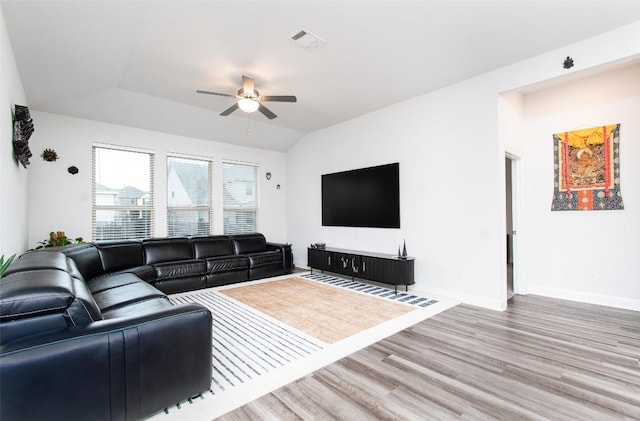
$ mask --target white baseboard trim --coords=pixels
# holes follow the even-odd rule
[[[539,295],[549,297],[587,303],[612,307],[631,310],[640,311],[640,299],[636,299],[598,294],[576,291],[553,288],[542,286],[529,284],[527,289],[529,294]]]
[[[517,292],[524,295],[530,294],[573,301],[612,307],[629,310],[640,311],[640,299],[622,297],[598,294],[569,290],[560,289],[537,285],[528,284],[526,289],[526,294],[521,289]],[[445,297],[459,301],[466,304],[473,305],[493,310],[502,311],[506,309],[505,303],[499,300],[481,296],[466,294],[462,294],[458,291],[430,288],[428,292],[419,290],[413,287],[409,288],[411,292],[422,294],[426,296]]]
[[[408,291],[435,298],[444,297],[458,301],[467,304],[485,308],[492,310],[503,311],[506,309],[506,303],[501,300],[498,300],[491,298],[469,294],[462,294],[458,291],[439,289],[430,289],[427,291],[422,291],[411,286]]]

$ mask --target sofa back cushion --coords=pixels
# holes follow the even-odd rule
[[[63,251],[65,255],[73,260],[80,273],[81,273],[85,280],[94,278],[104,273],[104,271],[101,258],[97,248],[93,244],[87,243],[82,243],[84,244],[73,245]]]
[[[234,255],[234,250],[233,243],[228,236],[211,236],[209,237],[198,237],[192,238],[195,259],[203,259],[211,257],[225,256]]]
[[[101,241],[94,243],[99,252],[102,262],[104,272],[109,273],[143,265],[143,250],[140,242],[133,240],[110,240],[108,241]]]
[[[267,251],[267,246],[265,237],[261,234],[257,233],[251,234],[242,234],[230,236],[234,244],[235,254],[248,254]]]
[[[193,259],[193,250],[191,242],[188,238],[171,238],[169,239],[151,239],[143,240],[142,245],[143,245],[145,262],[146,264],[150,264],[173,261],[185,260],[189,260]]]
[[[2,278],[0,282],[0,323],[3,343],[19,338],[24,337],[54,329],[59,329],[71,326],[84,325],[103,318],[93,297],[84,281],[72,277],[66,272],[55,269],[36,270],[15,272]]]
[[[70,262],[66,255],[58,251],[42,250],[43,251],[28,252],[22,255],[11,264],[4,274],[4,276],[14,273],[33,270],[54,269],[67,272],[78,272],[77,268],[74,266],[70,268]],[[78,273],[76,273],[76,276],[82,276]]]

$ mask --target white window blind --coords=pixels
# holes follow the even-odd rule
[[[245,164],[226,162],[223,165],[224,234],[230,235],[233,234],[252,233],[257,231],[256,223],[257,207],[257,166],[249,164]]]
[[[167,228],[169,237],[196,235],[205,235],[212,234],[212,209],[211,196],[212,166],[210,161],[168,156],[167,161]]]
[[[94,240],[139,239],[151,237],[154,222],[153,201],[153,154],[144,152],[94,146],[93,150],[92,171],[92,235]]]

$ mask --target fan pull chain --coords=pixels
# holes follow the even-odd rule
[[[247,136],[250,136],[250,125],[249,114],[247,114]]]

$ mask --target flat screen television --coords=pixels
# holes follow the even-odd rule
[[[383,165],[322,175],[322,226],[330,226],[389,228],[400,228],[399,162]]]

